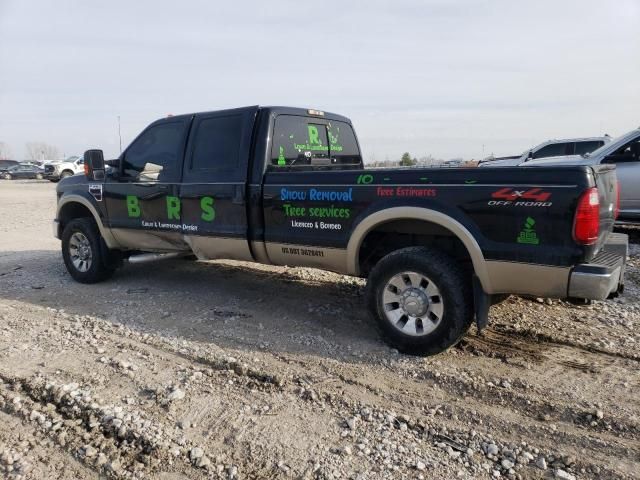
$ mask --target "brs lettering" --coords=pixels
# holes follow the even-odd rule
[[[214,206],[214,200],[212,197],[206,196],[201,198],[199,203],[201,212],[200,219],[207,222],[210,222],[214,220],[216,216],[216,212]],[[180,220],[181,210],[181,202],[179,197],[171,196],[166,196],[166,215],[168,220]],[[130,218],[137,218],[141,217],[141,209],[138,197],[131,195],[126,196],[127,213]]]

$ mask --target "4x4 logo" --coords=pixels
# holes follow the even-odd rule
[[[504,188],[491,194],[492,198],[507,201],[526,200],[534,202],[546,202],[551,197],[551,193],[543,191],[539,188],[535,188],[527,190],[518,190],[511,188]]]

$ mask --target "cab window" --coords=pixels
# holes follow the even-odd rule
[[[123,161],[123,174],[128,180],[145,181],[176,181],[179,177],[178,167],[183,145],[185,126],[184,122],[168,122],[149,127],[131,144],[125,153]]]
[[[330,121],[308,117],[281,115],[276,118],[274,129],[271,158],[271,167],[302,167],[306,166],[329,167],[361,164],[361,157],[353,131],[350,125],[344,122]]]
[[[632,141],[622,146],[615,151],[608,155],[603,161],[603,163],[621,163],[636,162],[640,161],[640,138],[637,138]]]
[[[591,152],[595,150],[605,143],[602,141],[587,141],[583,142],[576,142],[575,150],[575,154],[579,155],[583,155]]]

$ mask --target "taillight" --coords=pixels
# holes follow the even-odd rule
[[[617,182],[616,187],[616,200],[614,214],[614,221],[618,218],[620,210],[620,199],[621,193],[620,184],[621,183]]]
[[[89,164],[90,163],[86,162],[84,164],[84,175],[88,177],[90,176],[90,171]]]
[[[576,211],[574,225],[574,238],[577,243],[585,245],[592,245],[597,241],[599,232],[600,219],[599,198],[598,189],[594,187],[585,191],[579,199]]]

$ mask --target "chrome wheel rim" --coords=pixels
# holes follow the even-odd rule
[[[443,298],[437,285],[424,275],[416,272],[403,272],[393,276],[385,285],[382,296],[382,302],[385,315],[392,326],[404,334],[412,336],[425,336],[434,331],[441,322],[444,312]]]
[[[78,271],[83,272],[88,271],[92,263],[92,252],[91,245],[87,237],[82,232],[74,232],[69,241],[69,252],[71,260],[74,266]]]

